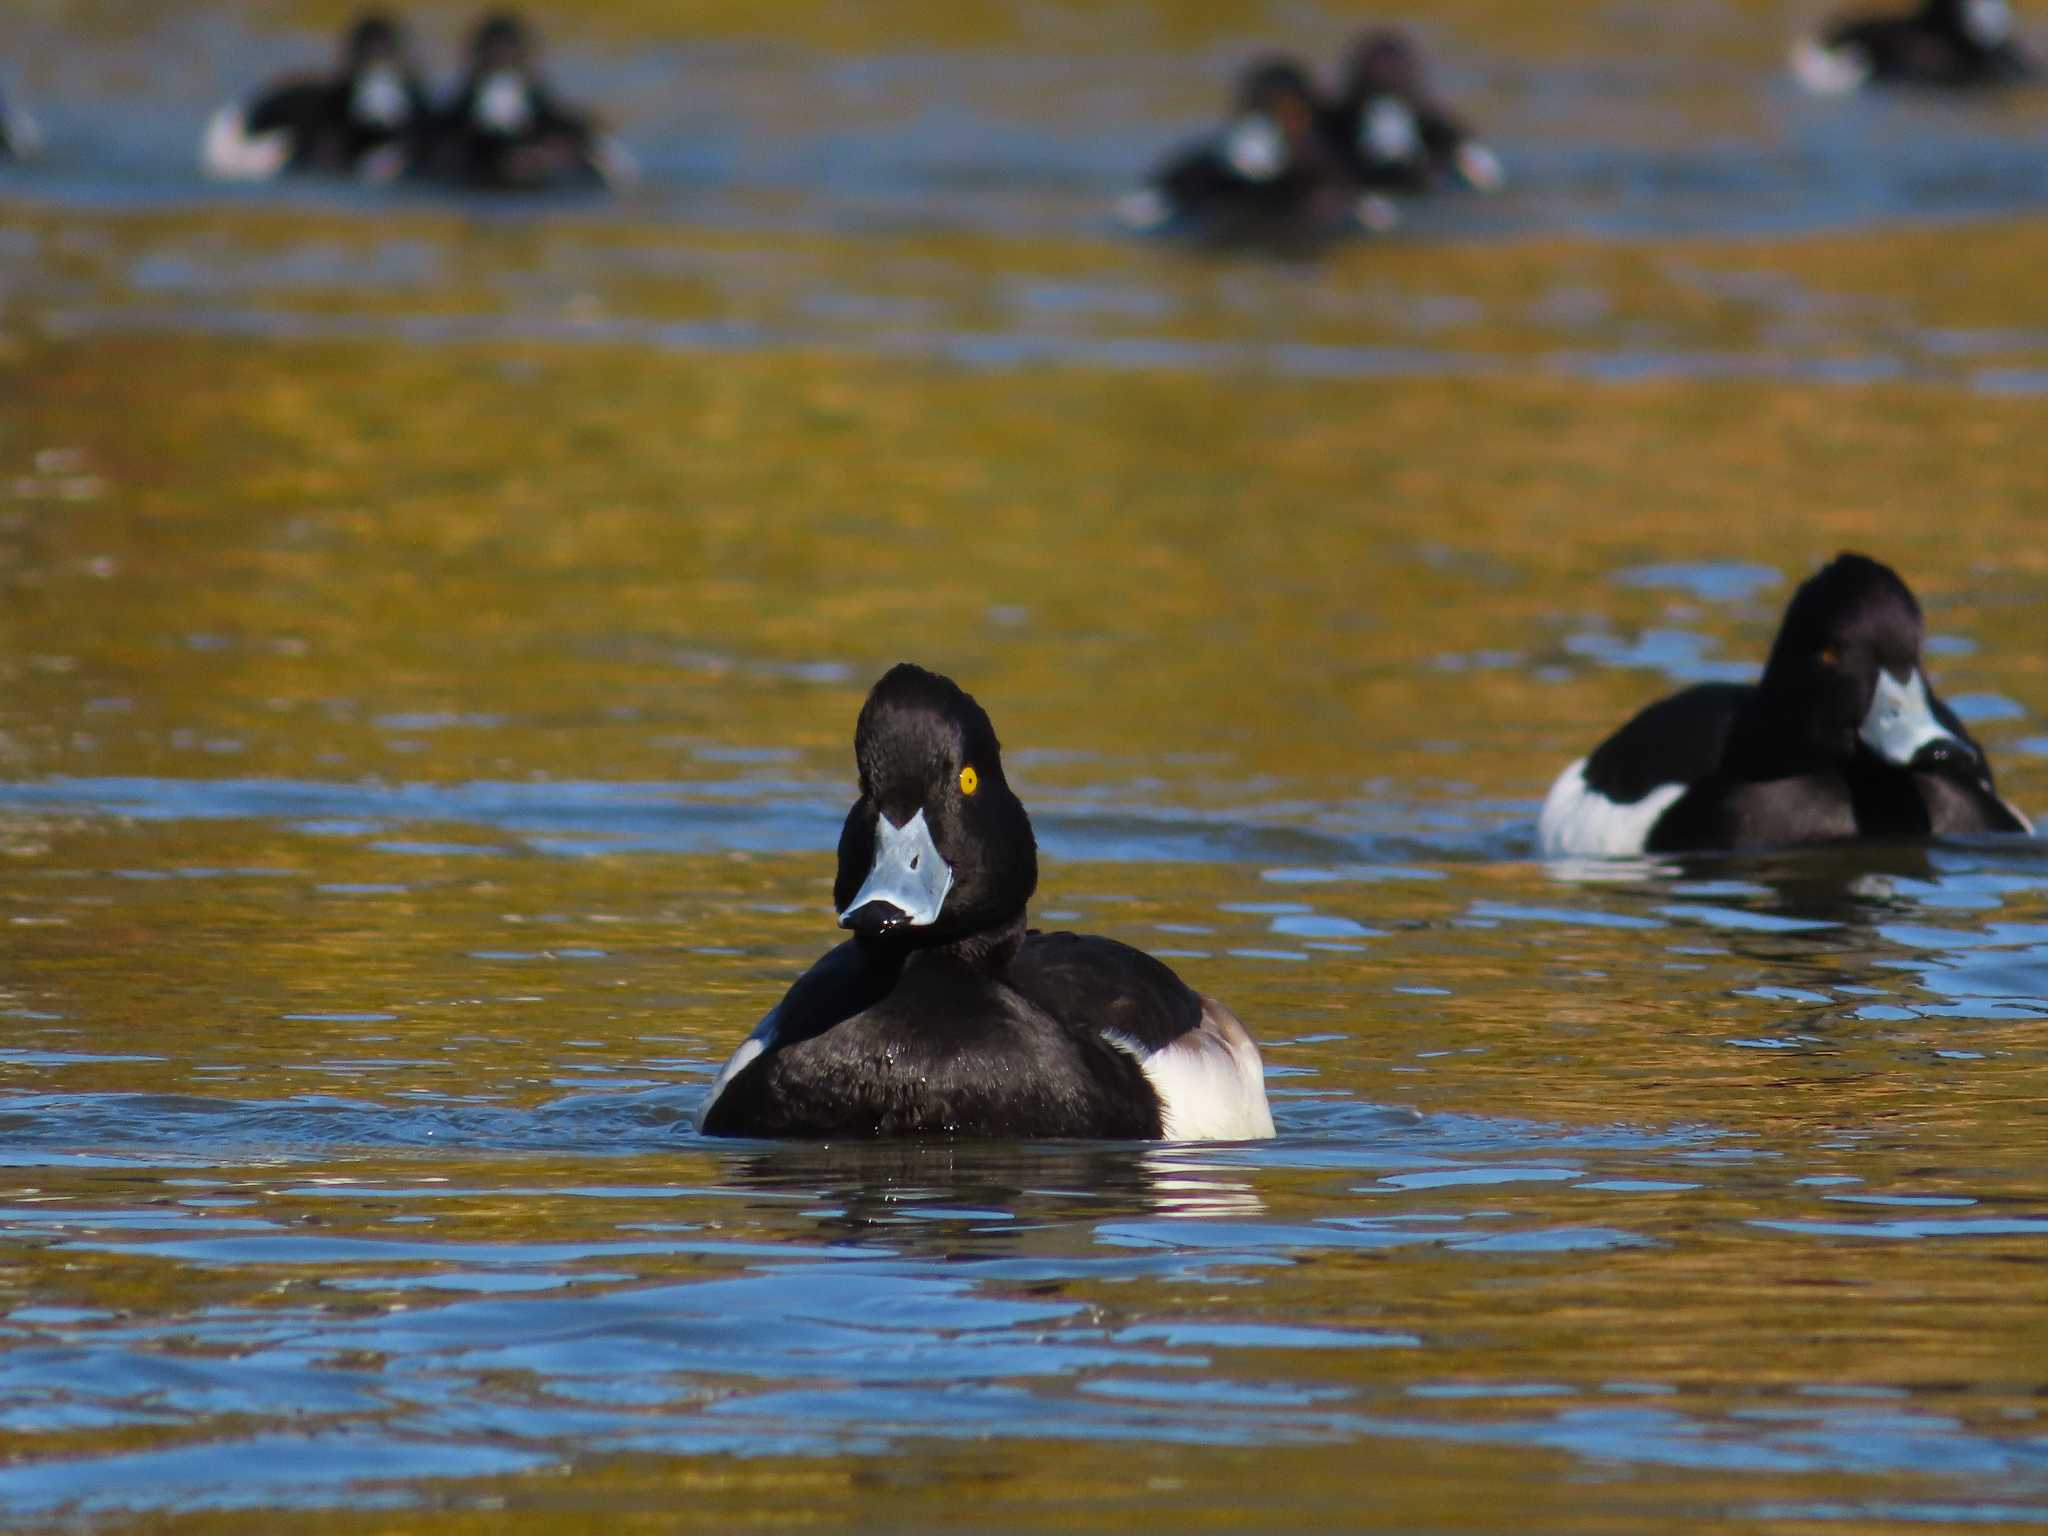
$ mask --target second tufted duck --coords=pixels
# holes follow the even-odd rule
[[[1240,77],[1231,118],[1219,134],[1173,156],[1142,187],[1119,201],[1117,213],[1127,226],[1145,231],[1171,229],[1220,241],[1308,242],[1362,229],[1381,231],[1391,226],[1397,216],[1386,199],[1364,194],[1321,132],[1322,107],[1307,71],[1290,59],[1270,58],[1253,63]]]
[[[1481,191],[1497,191],[1506,180],[1499,158],[1429,93],[1419,52],[1407,35],[1395,30],[1376,30],[1359,39],[1348,57],[1339,96],[1325,114],[1325,134],[1363,187],[1417,194],[1452,180]]]
[[[2037,68],[2030,54],[2014,36],[2010,0],[1925,0],[1917,11],[1907,14],[1849,18],[1829,26],[1819,37],[1803,39],[1794,45],[1791,62],[1795,77],[1809,90],[1822,94],[1845,94],[1871,82],[1957,88],[1994,85],[2027,78]]]
[[[630,156],[582,111],[559,101],[540,75],[535,34],[516,14],[498,13],[485,17],[472,35],[466,72],[457,92],[438,117],[430,146],[417,169],[438,179],[483,190],[537,190],[614,185],[630,179],[635,172]]]
[[[1037,884],[1035,841],[1027,812],[1007,784],[995,732],[979,704],[947,678],[904,663],[877,681],[860,713],[854,738],[860,793],[841,831],[834,899],[840,926],[853,934],[802,975],[724,1065],[698,1115],[699,1130],[712,1135],[802,1138],[928,1135],[1013,1138],[1252,1139],[1274,1134],[1257,1047],[1229,1008],[1188,988],[1164,963],[1107,938],[1026,930],[1026,905]]]
[[[281,80],[244,105],[223,107],[212,118],[201,147],[201,165],[207,174],[225,180],[264,180],[289,171],[342,175],[382,174],[403,161],[407,145],[428,120],[428,102],[399,24],[382,14],[365,13],[344,36],[338,67],[331,76]]]
[[[1953,712],[1932,692],[1922,667],[1922,612],[1908,587],[1891,569],[1865,556],[1844,553],[1805,582],[1792,598],[1759,683],[1697,685],[1647,707],[1587,757],[1565,768],[1550,791],[1539,817],[1538,839],[1545,855],[1610,855],[1754,848],[1870,837],[2032,832],[2028,820],[1997,793],[1987,759]]]

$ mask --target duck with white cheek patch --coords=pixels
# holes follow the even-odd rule
[[[1450,183],[1490,193],[1503,187],[1506,177],[1498,156],[1431,94],[1420,51],[1404,32],[1381,28],[1359,38],[1345,62],[1340,93],[1325,111],[1323,131],[1362,188],[1416,195]]]
[[[496,13],[483,18],[472,35],[465,77],[438,120],[431,147],[415,169],[446,182],[478,190],[533,191],[619,186],[634,179],[637,170],[629,153],[584,112],[559,100],[541,76],[534,32],[516,14]]]
[[[330,76],[288,78],[273,84],[247,103],[223,107],[212,117],[201,147],[201,169],[216,179],[246,181],[303,173],[358,176],[370,180],[388,179],[407,163],[426,127],[430,107],[403,28],[394,18],[367,12],[350,27],[342,42],[337,68]]]
[[[1845,18],[1792,46],[1791,68],[1800,85],[1819,95],[1843,95],[1869,84],[1965,89],[2001,85],[2036,76],[2039,63],[2017,36],[2009,0],[1926,0],[1917,10],[1903,14]]]
[[[1035,841],[1026,811],[1006,782],[996,735],[980,705],[948,679],[906,662],[877,681],[860,713],[854,742],[861,790],[841,833],[834,896],[839,925],[853,934],[801,976],[720,1071],[696,1120],[706,1135],[799,1138],[904,1136],[1236,1140],[1274,1135],[1258,1049],[1230,1009],[1191,990],[1163,963],[1111,939],[1027,930],[1025,909],[1037,882]]]
[[[2033,832],[2028,819],[1998,794],[1986,756],[1928,684],[1922,659],[1923,615],[1909,588],[1890,568],[1863,555],[1844,553],[1805,582],[1792,598],[1758,684],[1700,684],[1653,704],[1559,776],[1542,807],[1537,838],[1545,856],[1573,856],[1751,849],[1842,840]]]
[[[1383,233],[1398,221],[1398,212],[1389,200],[1359,187],[1321,133],[1322,106],[1309,72],[1290,58],[1266,58],[1251,64],[1239,78],[1231,117],[1221,132],[1171,156],[1142,187],[1119,200],[1116,213],[1125,226],[1144,232],[1173,231],[1220,243],[1282,244],[1312,243],[1359,231]]]

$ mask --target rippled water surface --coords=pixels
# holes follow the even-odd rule
[[[341,8],[48,3],[0,10],[0,74],[43,117],[50,155],[0,184],[0,1522],[163,1531],[880,1528],[1916,1531],[2048,1524],[2048,856],[2022,841],[1592,870],[1533,861],[1533,811],[1555,769],[1660,689],[1753,670],[1797,576],[1842,546],[1896,562],[1928,607],[1932,666],[2023,807],[2048,810],[2045,394],[2048,390],[2048,108],[1796,100],[1776,75],[1785,33],[1813,9],[1740,3],[1437,7],[1423,34],[1516,177],[1503,199],[1431,207],[1406,236],[1305,263],[1183,252],[1120,239],[1103,211],[1261,41],[1330,52],[1357,18],[1311,6],[883,8],[596,5],[548,18],[563,85],[605,101],[648,176],[613,204],[209,190],[188,163],[213,100],[324,46]],[[1280,1138],[1254,1147],[706,1143],[687,1124],[717,1064],[831,934],[830,865],[864,687],[901,656],[953,672],[991,708],[1047,856],[1034,918],[1141,943],[1238,1008],[1264,1048]],[[442,53],[463,15],[420,15]]]

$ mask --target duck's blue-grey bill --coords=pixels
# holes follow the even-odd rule
[[[885,814],[876,818],[876,856],[866,881],[838,917],[840,926],[850,928],[875,928],[881,931],[900,926],[927,926],[936,921],[952,883],[952,871],[935,847],[921,809],[901,828],[892,825]],[[852,921],[866,909],[879,903],[894,909],[903,916],[894,922]]]

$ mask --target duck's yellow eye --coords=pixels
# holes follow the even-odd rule
[[[962,768],[959,777],[959,784],[962,794],[972,796],[978,788],[979,782],[979,776],[977,771],[971,764]]]
[[[1832,647],[1824,647],[1819,654],[1819,659],[1822,665],[1832,667],[1838,664],[1839,660],[1837,651]]]

